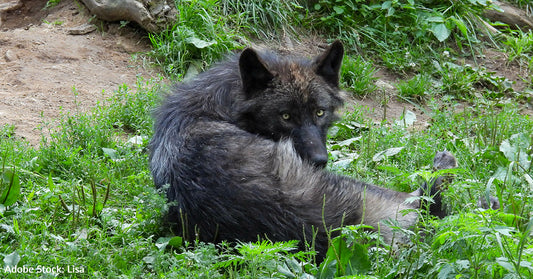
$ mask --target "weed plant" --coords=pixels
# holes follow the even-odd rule
[[[432,96],[433,92],[431,92],[433,86],[429,75],[423,74],[418,74],[413,77],[407,81],[400,81],[397,86],[399,92],[399,96],[408,100],[413,101],[417,103],[423,103]]]
[[[156,64],[160,65],[169,76],[179,79],[184,77],[186,73],[193,74],[204,69],[208,65],[220,59],[230,51],[238,47],[235,33],[228,27],[226,17],[222,16],[218,0],[177,0],[176,4],[178,15],[177,23],[171,28],[158,34],[150,34],[149,37],[153,46],[150,56],[155,60]]]
[[[305,11],[303,6],[299,4],[299,1],[285,1],[281,0],[269,1],[256,0],[246,1],[221,0],[219,4],[222,6],[222,14],[229,19],[229,24],[235,29],[239,29],[252,36],[258,38],[274,39],[284,35],[292,36],[297,34],[297,30],[295,27],[301,25],[305,17]]]
[[[372,2],[357,0],[320,0],[313,6],[312,25],[336,34],[351,44],[356,45],[361,49],[374,50],[391,69],[403,71],[402,67],[409,66],[413,67],[418,63],[430,63],[424,58],[432,49],[445,42],[453,41],[460,50],[474,51],[473,45],[479,42],[477,29],[482,26],[480,16],[484,10],[496,8],[491,2],[467,0],[449,2],[445,1],[394,1]],[[405,63],[406,59],[413,60],[409,63]],[[402,55],[406,53],[410,54],[408,56]]]
[[[531,31],[525,32],[518,30],[511,30],[509,35],[504,36],[503,43],[507,49],[509,63],[515,61],[521,65],[525,65],[528,69],[532,69],[533,51],[533,34]]]
[[[353,95],[363,97],[374,92],[377,89],[374,82],[377,78],[373,76],[377,71],[371,62],[366,61],[361,57],[357,55],[355,59],[349,56],[346,56],[343,61],[343,64],[341,70],[341,85],[352,93]]]

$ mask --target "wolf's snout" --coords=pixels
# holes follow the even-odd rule
[[[328,156],[327,152],[323,153],[320,153],[312,154],[312,156],[310,159],[311,162],[317,167],[321,168],[325,168],[327,164],[328,160]]]

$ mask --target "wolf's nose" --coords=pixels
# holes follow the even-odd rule
[[[311,160],[313,164],[317,167],[322,168],[326,167],[328,160],[328,156],[323,154],[316,154],[312,156]]]

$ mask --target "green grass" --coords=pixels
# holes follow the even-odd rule
[[[177,79],[184,78],[186,73],[193,74],[205,69],[205,67],[220,59],[230,51],[240,46],[237,42],[238,37],[227,24],[230,18],[224,16],[220,11],[221,8],[218,0],[178,0],[176,3],[178,14],[177,23],[169,29],[157,34],[149,34],[150,41],[152,42],[153,49],[149,54],[157,65],[161,67],[170,76]]]
[[[163,195],[154,189],[148,168],[146,145],[151,132],[150,112],[159,99],[159,84],[154,81],[140,81],[137,94],[125,86],[120,86],[114,96],[97,106],[91,113],[74,115],[64,113],[60,127],[37,150],[14,138],[12,125],[3,127],[0,148],[4,165],[15,169],[21,185],[21,194],[13,205],[2,207],[0,247],[5,266],[76,268],[84,274],[63,272],[66,278],[91,277],[207,277],[211,278],[270,277],[280,278],[306,276],[323,278],[359,273],[380,278],[387,276],[414,278],[465,276],[477,278],[502,278],[506,275],[528,278],[533,271],[529,263],[533,260],[531,234],[533,202],[531,154],[533,123],[529,117],[520,115],[516,105],[477,105],[457,112],[435,106],[432,112],[432,125],[423,131],[411,130],[402,125],[384,123],[374,127],[358,107],[340,122],[330,140],[331,150],[346,154],[357,153],[357,158],[341,164],[342,156],[337,157],[329,167],[334,171],[402,191],[412,191],[417,187],[418,175],[427,175],[435,151],[446,149],[453,152],[459,160],[459,170],[455,172],[456,178],[446,195],[452,215],[442,220],[435,220],[423,214],[420,226],[403,232],[411,235],[414,244],[391,254],[390,248],[380,245],[376,250],[377,234],[365,232],[357,227],[345,228],[341,237],[334,239],[334,247],[346,249],[341,255],[331,253],[322,265],[316,265],[311,254],[294,250],[295,243],[241,243],[236,246],[201,243],[184,243],[178,238],[166,238],[160,222],[166,207]],[[501,199],[503,211],[480,211],[476,205],[478,197],[488,191]],[[391,148],[402,148],[398,151],[376,160],[376,154]],[[365,124],[359,129],[352,129],[355,122]],[[6,278],[21,278],[16,274],[8,274]],[[358,268],[347,266],[355,261]],[[142,139],[133,144],[131,138]]]
[[[342,87],[356,95],[375,96],[374,74],[377,68],[387,68],[402,76],[414,77],[397,83],[400,98],[421,103],[429,119],[427,128],[421,129],[404,125],[411,119],[407,110],[402,120],[376,123],[368,118],[365,109],[355,106],[331,129],[329,138],[330,170],[400,191],[414,191],[424,177],[431,176],[431,162],[436,151],[447,149],[458,158],[459,167],[451,172],[456,177],[444,196],[452,215],[439,221],[422,212],[420,224],[411,230],[398,231],[409,236],[413,244],[395,250],[381,243],[378,234],[369,232],[359,225],[341,228],[342,235],[332,240],[332,247],[323,263],[317,265],[311,252],[297,252],[294,242],[271,243],[267,241],[234,244],[186,243],[163,228],[160,220],[167,208],[165,196],[154,188],[148,166],[148,141],[152,134],[152,110],[159,103],[163,86],[160,80],[139,80],[135,88],[121,85],[112,97],[100,103],[89,113],[62,112],[59,127],[43,126],[43,140],[37,149],[17,138],[14,125],[0,126],[0,254],[4,262],[0,271],[3,278],[53,278],[59,266],[62,278],[252,278],[331,278],[339,275],[359,278],[531,278],[533,274],[532,212],[533,208],[533,120],[521,110],[530,101],[531,75],[523,92],[514,92],[509,81],[477,65],[462,64],[463,57],[473,58],[484,47],[476,20],[485,6],[479,1],[432,2],[426,6],[414,1],[386,1],[377,5],[367,5],[367,1],[316,1],[309,7],[306,2],[193,0],[177,2],[181,20],[166,32],[150,35],[154,48],[149,55],[173,78],[180,79],[206,67],[250,38],[275,38],[291,32],[306,36],[302,29],[311,29],[329,39],[341,37],[349,47],[342,73]],[[501,39],[501,50],[508,54],[511,61],[529,65],[531,37],[529,33],[510,32]],[[478,199],[488,194],[498,197],[502,204],[501,211],[480,210],[477,206]],[[7,268],[37,268],[50,273],[28,274],[10,273]]]
[[[267,1],[259,0],[243,1],[221,0],[219,2],[222,7],[221,12],[223,16],[228,18],[229,24],[233,29],[239,29],[251,36],[271,39],[275,39],[288,33],[293,36],[297,31],[295,27],[300,25],[305,17],[305,9],[299,1],[285,1],[281,0]]]
[[[397,85],[400,97],[419,103],[423,103],[432,96],[432,84],[429,76],[425,74],[419,74],[406,81],[400,81]]]
[[[532,31],[524,32],[520,30],[512,31],[508,35],[504,36],[503,43],[506,47],[506,51],[508,54],[508,58],[509,62],[515,61],[521,65],[525,65],[526,67],[530,69],[533,67],[532,63],[533,57],[533,35]]]
[[[341,70],[341,86],[345,88],[350,91],[353,95],[363,97],[374,92],[377,89],[374,83],[376,79],[374,76],[377,71],[371,62],[365,61],[362,57],[358,56],[354,58],[347,56],[343,59],[343,64]]]

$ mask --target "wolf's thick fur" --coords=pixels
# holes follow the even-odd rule
[[[296,239],[311,242],[316,232],[315,247],[323,256],[327,248],[326,228],[335,228],[345,224],[364,223],[380,229],[385,239],[391,241],[393,230],[381,224],[382,220],[390,219],[397,220],[403,228],[415,224],[418,216],[413,212],[403,215],[399,210],[419,207],[418,203],[406,204],[404,200],[419,193],[402,193],[368,184],[328,172],[321,168],[327,160],[325,141],[327,129],[335,118],[335,112],[342,104],[338,85],[343,49],[341,42],[334,42],[324,53],[313,60],[278,56],[249,49],[203,73],[193,80],[177,86],[156,114],[155,133],[151,143],[151,168],[157,188],[168,184],[167,196],[169,201],[176,203],[170,207],[169,219],[185,236],[206,241],[236,240],[253,241],[260,236],[276,241]]]

